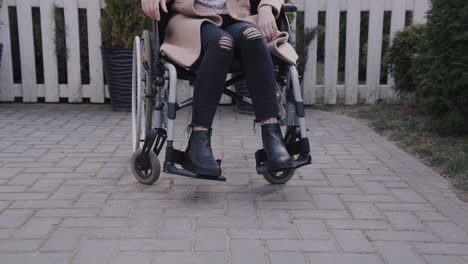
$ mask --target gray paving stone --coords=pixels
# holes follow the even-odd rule
[[[32,215],[34,211],[30,209],[5,209],[0,215],[0,228],[13,228],[22,226]]]
[[[80,228],[59,228],[53,232],[49,239],[43,244],[40,250],[45,252],[50,251],[56,252],[61,251],[68,251],[72,252],[78,249],[83,240],[86,236],[88,230]]]
[[[311,263],[332,264],[347,264],[351,263],[370,264],[376,264],[383,263],[377,255],[369,254],[342,253],[309,253],[308,257]]]
[[[421,257],[420,257],[415,253],[410,244],[395,242],[384,242],[381,241],[373,243],[378,249],[383,256],[387,263],[392,264],[423,264],[424,262]]]
[[[427,222],[424,224],[433,230],[442,240],[447,242],[464,243],[468,243],[468,236],[463,229],[454,224],[450,222]]]
[[[55,264],[59,264],[68,263],[72,257],[72,253],[30,253],[22,252],[20,253],[1,253],[0,258],[4,263],[21,264],[36,264],[40,263]]]
[[[126,264],[131,263],[146,264],[150,264],[154,262],[155,258],[156,258],[154,254],[146,252],[136,252],[127,251],[123,252],[119,252],[115,255],[111,257],[109,263],[116,264]]]
[[[155,264],[194,264],[217,263],[227,263],[227,257],[225,253],[211,252],[198,252],[194,253],[186,252],[164,252],[162,253],[157,253],[155,256]]]
[[[290,251],[311,252],[329,252],[336,251],[337,249],[334,243],[330,240],[297,240],[281,239],[276,240],[267,240],[267,245],[270,250],[275,251]]]
[[[164,222],[162,223],[161,230],[159,236],[162,238],[189,238],[193,237],[193,222],[195,221],[189,218],[172,218],[166,217],[165,219],[164,217]]]
[[[10,208],[29,208],[33,209],[44,208],[64,208],[71,207],[73,203],[69,200],[23,200],[19,201],[15,201],[12,205],[11,203]]]
[[[14,240],[10,239],[8,240],[0,240],[0,252],[32,252],[36,251],[39,247],[43,240],[36,239],[34,240],[30,239]]]
[[[92,217],[97,216],[100,210],[101,209],[93,208],[48,208],[44,209],[40,209],[36,212],[35,216],[40,217]]]
[[[303,253],[299,252],[271,252],[270,255],[270,262],[273,264],[280,264],[284,263],[295,264],[306,264],[307,262],[306,257]]]
[[[367,231],[366,233],[369,238],[376,241],[416,241],[420,242],[421,241],[425,241],[429,242],[438,241],[438,238],[434,236],[431,232],[423,231],[399,231],[379,230],[373,231]]]
[[[342,249],[346,252],[374,252],[375,250],[361,231],[355,230],[334,230],[333,233],[338,243]]]
[[[438,264],[442,263],[459,264],[464,264],[466,263],[461,256],[455,256],[435,255],[423,255],[423,257],[426,261],[429,264]]]
[[[390,221],[391,225],[397,230],[426,230],[426,228],[422,225],[417,217],[413,214],[409,212],[391,211],[386,211],[384,213]]]
[[[328,194],[314,194],[313,197],[314,201],[319,209],[333,209],[335,210],[344,209],[344,206],[338,195]]]
[[[78,252],[74,257],[72,263],[76,264],[99,263],[108,263],[119,251],[119,241],[107,240],[99,240],[91,239],[85,241],[84,245],[80,248]]]
[[[120,246],[120,250],[141,251],[186,251],[191,250],[192,246],[192,241],[185,239],[124,239],[119,241],[121,242]]]
[[[52,231],[55,226],[60,223],[61,219],[59,218],[38,218],[32,217],[14,234],[14,238],[19,239],[23,239],[28,238],[35,239],[46,238],[48,234]]]
[[[231,256],[231,260],[233,264],[245,264],[249,263],[254,264],[261,264],[266,263],[265,248],[261,240],[230,240]]]
[[[347,202],[349,203],[346,203],[351,213],[355,219],[382,219],[384,218],[381,212],[371,203]]]
[[[196,230],[195,239],[195,251],[225,251],[227,244],[227,233],[225,229],[213,228],[200,228]]]
[[[287,229],[275,228],[231,228],[229,234],[230,237],[236,239],[254,239],[252,240],[259,239],[263,240],[270,239],[298,239],[299,237],[298,233],[296,229],[291,227]]]
[[[300,234],[302,238],[307,239],[330,239],[331,235],[327,229],[327,228],[324,223],[320,220],[310,219],[298,219],[294,221],[296,224],[298,228]]]

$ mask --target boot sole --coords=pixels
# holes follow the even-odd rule
[[[198,168],[188,164],[182,164],[182,167],[187,170],[196,174],[201,175],[209,176],[213,176],[217,177],[222,176],[222,171],[220,168],[219,170],[215,169],[208,169]]]

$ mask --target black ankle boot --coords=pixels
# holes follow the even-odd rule
[[[211,147],[211,137],[212,129],[208,130],[200,130],[198,131],[192,130],[186,150],[184,155],[185,157],[184,163],[182,165],[183,168],[197,174],[203,175],[214,176],[221,176],[222,171],[219,164],[215,159]]]
[[[266,124],[262,125],[262,136],[263,146],[267,156],[267,163],[271,170],[280,170],[290,168],[293,166],[293,159],[287,150],[284,142],[280,126],[277,122],[276,124]]]

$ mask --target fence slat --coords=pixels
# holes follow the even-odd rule
[[[18,30],[19,38],[19,43],[21,63],[22,81],[22,92],[23,102],[37,102],[37,88],[35,60],[32,17],[32,10],[30,0],[24,0],[17,3]]]
[[[100,29],[101,7],[101,1],[91,0],[88,3],[87,15],[88,31],[89,51],[90,79],[90,83],[94,90],[90,100],[93,103],[103,103],[105,94],[104,89],[104,85],[103,72],[101,52],[100,48],[102,44],[101,34]]]
[[[44,68],[45,102],[59,102],[59,94],[57,62],[57,58],[55,48],[56,46],[54,41],[55,37],[55,29],[54,8],[55,10],[54,0],[40,0],[41,23],[42,41]]]
[[[392,13],[390,33],[390,38],[391,44],[397,32],[401,31],[405,26],[406,15],[406,11],[405,0],[392,0]],[[395,82],[390,73],[388,79],[388,84],[389,88],[385,90],[381,89],[381,93],[385,92],[385,96],[381,96],[386,99],[393,100],[397,97],[394,88]]]
[[[324,102],[327,104],[336,104],[337,98],[337,85],[338,71],[339,49],[339,35],[340,15],[340,11],[339,4],[338,0],[327,0],[326,26],[325,47],[325,62],[324,85]]]
[[[382,48],[383,33],[384,11],[383,7],[384,3],[383,0],[372,0],[370,3],[369,33],[367,61],[367,98],[366,102],[369,104],[373,104],[377,101],[380,83],[380,79]]]
[[[305,104],[309,105],[316,103],[316,90],[317,68],[317,36],[311,42],[308,47],[305,47],[307,56],[306,57],[305,69],[303,81],[304,99]],[[318,27],[318,16],[317,1],[305,1],[305,31],[307,32]]]
[[[427,22],[427,12],[429,9],[429,0],[414,0],[414,23],[417,24],[423,24]]]
[[[64,5],[65,23],[67,34],[66,32],[67,55],[68,91],[68,96],[69,102],[73,103],[77,103],[82,102],[81,72],[80,65],[81,65],[80,52],[79,38],[78,7],[76,0],[64,0]]]
[[[10,102],[14,101],[14,91],[11,87],[13,86],[13,79],[11,49],[11,39],[10,41],[8,6],[5,1],[0,9],[0,38],[3,45],[3,49],[0,68],[0,101],[5,102]]]
[[[360,38],[361,10],[359,3],[354,0],[348,0],[347,23],[347,27],[346,54],[345,81],[345,104],[349,105],[356,104],[358,101],[359,70],[359,58]]]

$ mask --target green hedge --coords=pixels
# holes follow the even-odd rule
[[[426,41],[422,42],[421,54],[415,57],[415,66],[414,75],[417,85],[418,93],[424,108],[434,117],[434,121],[438,128],[448,132],[468,132],[468,0],[433,0],[431,9],[428,15],[427,34]]]
[[[432,116],[432,128],[447,133],[468,133],[468,0],[432,0],[432,7],[428,14],[428,22],[426,26],[416,26],[410,27],[397,35],[391,47],[389,56],[391,64],[391,70],[395,78],[397,90],[400,94],[415,94],[416,103]]]
[[[413,77],[414,73],[414,67],[418,67],[414,63],[415,56],[420,53],[422,44],[425,41],[426,25],[413,25],[400,32],[397,33],[388,52],[387,56],[390,72],[395,80],[395,90],[401,95],[410,94],[416,92],[416,85]]]

